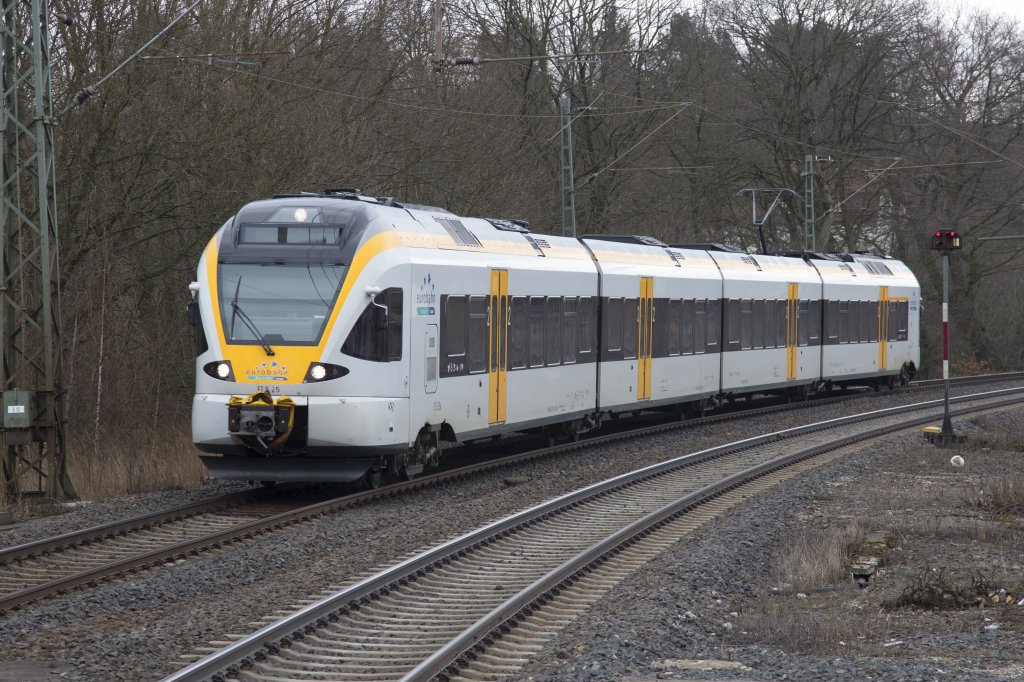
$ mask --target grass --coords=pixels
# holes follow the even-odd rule
[[[992,591],[992,587],[984,577],[976,575],[959,582],[946,577],[944,569],[934,569],[926,568],[913,578],[908,583],[897,597],[882,602],[883,607],[890,609],[898,609],[906,607],[937,610],[948,609],[961,609],[976,606]]]
[[[168,427],[160,432],[144,434],[119,431],[105,434],[97,444],[92,437],[74,436],[68,439],[67,446],[69,473],[79,495],[84,500],[96,500],[149,491],[191,487],[200,483],[205,473],[187,427]]]
[[[865,527],[859,519],[845,525],[823,531],[805,530],[796,536],[781,552],[777,561],[776,576],[778,583],[791,586],[795,591],[808,591],[815,588],[833,585],[850,577],[849,566],[852,555],[865,539]]]
[[[808,592],[851,580],[850,560],[866,538],[865,524],[858,519],[844,525],[822,531],[806,529],[797,535],[780,551],[771,579],[775,585],[785,585],[795,592]],[[795,608],[791,600],[765,595],[755,601],[752,608],[744,612],[740,625],[741,630],[756,633],[758,641],[785,644],[810,645],[835,644],[850,637],[850,627],[847,621],[802,608]]]
[[[995,478],[988,477],[981,480],[977,485],[973,485],[966,489],[961,496],[964,502],[968,507],[991,513],[1000,516],[1018,516],[1024,513],[1024,473],[1009,473]]]

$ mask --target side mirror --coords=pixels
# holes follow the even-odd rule
[[[194,299],[188,302],[185,307],[186,320],[190,326],[195,327],[198,325],[199,319],[199,315],[198,302]]]

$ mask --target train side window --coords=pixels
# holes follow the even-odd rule
[[[520,369],[527,366],[527,336],[528,332],[527,299],[521,296],[511,298],[509,326],[509,361],[511,369]]]
[[[736,299],[729,299],[725,302],[726,306],[726,350],[738,350],[741,346],[741,310],[740,301]]]
[[[811,323],[809,311],[809,301],[805,299],[798,302],[798,345],[803,346],[809,345],[810,341],[810,335]]]
[[[589,354],[593,351],[593,341],[595,332],[594,327],[594,299],[591,297],[580,297],[578,304],[578,354],[581,356]],[[582,361],[586,358],[580,357],[579,360]]]
[[[561,328],[562,316],[562,299],[558,297],[548,297],[545,329],[546,347],[546,365],[559,365],[562,360],[562,332]]]
[[[538,367],[544,365],[544,297],[531,297],[529,304],[529,361],[530,367]]]
[[[874,343],[879,342],[879,318],[880,302],[876,301],[872,301],[867,305],[869,306],[868,323],[868,340]]]
[[[740,302],[740,348],[747,351],[753,347],[753,301],[749,299],[742,299]]]
[[[693,350],[693,301],[671,300],[669,314],[670,318],[669,327],[669,355],[692,354]],[[690,317],[687,321],[686,309],[689,305]]]
[[[809,345],[815,346],[820,345],[821,321],[821,300],[810,300],[808,308],[809,312],[808,329],[808,333]]]
[[[788,304],[788,300],[778,300],[776,303],[776,317],[775,338],[777,347],[787,347]]]
[[[607,351],[618,351],[622,349],[622,317],[623,299],[619,298],[612,298],[608,300],[606,327],[607,329]]]
[[[909,312],[909,306],[908,301],[899,301],[897,306],[898,326],[897,341],[904,341],[908,340]]]
[[[859,338],[861,342],[867,342],[871,341],[869,328],[870,324],[869,320],[871,311],[870,303],[865,301],[859,302],[860,312],[859,320],[860,324]]]
[[[577,315],[577,302],[576,298],[570,297],[565,297],[563,303],[562,338],[562,360],[564,364],[575,364],[577,356],[577,340],[578,336],[577,325],[578,320]]]
[[[839,301],[839,343],[850,343],[850,301]]]
[[[443,306],[444,314],[442,345],[442,352],[445,357],[459,357],[465,355],[465,330],[467,314],[467,300],[465,296],[448,296]]]
[[[825,343],[830,345],[839,343],[839,301],[824,301],[825,311]]]
[[[888,341],[896,341],[898,338],[898,324],[897,320],[898,310],[898,306],[896,301],[888,301]]]
[[[765,300],[754,300],[752,303],[752,348],[763,348],[765,345],[764,339],[765,333],[764,319],[765,321]]]
[[[670,333],[671,322],[669,311],[671,304],[670,299],[657,298],[652,300],[653,306],[653,331],[651,341],[652,357],[669,357]]]
[[[703,341],[702,334],[698,335],[696,331],[697,301],[691,299],[687,301],[680,301],[679,311],[680,315],[680,336],[679,353],[685,355],[692,355],[697,346],[703,351]],[[700,314],[700,323],[706,315]]]
[[[705,301],[697,301],[695,321],[695,353],[701,353],[707,352],[712,353],[720,352],[721,306],[721,300],[708,300],[705,308]]]
[[[638,305],[638,299],[634,298],[628,298],[623,300],[623,326],[622,341],[623,359],[633,359],[637,357],[637,347],[639,328]]]
[[[479,373],[487,370],[488,321],[488,297],[482,296],[470,296],[469,301],[466,351],[470,373]]]
[[[777,333],[775,316],[776,318],[777,301],[773,300],[766,300],[764,308],[764,344],[765,348],[772,348],[776,346],[776,337]]]
[[[386,362],[390,360],[402,360],[402,290],[398,288],[389,288],[377,295],[375,302],[368,302],[342,346],[341,351],[347,355],[355,358],[377,362]]]

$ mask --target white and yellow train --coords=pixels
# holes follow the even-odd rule
[[[459,217],[441,209],[363,196],[353,189],[280,196],[247,204],[218,230],[202,256],[187,313],[199,336],[192,437],[212,475],[227,479],[379,482],[387,474],[411,477],[437,464],[444,444],[542,428],[553,438],[571,438],[599,426],[608,415],[659,408],[698,413],[724,399],[759,393],[800,397],[838,385],[894,385],[912,378],[919,363],[920,287],[912,272],[898,260],[862,255],[753,255],[714,245],[675,247],[644,237],[601,235],[574,238],[533,234],[520,222]]]

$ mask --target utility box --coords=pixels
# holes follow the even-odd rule
[[[13,429],[27,429],[31,426],[32,414],[32,392],[25,390],[11,390],[3,392],[3,426],[4,430]]]

